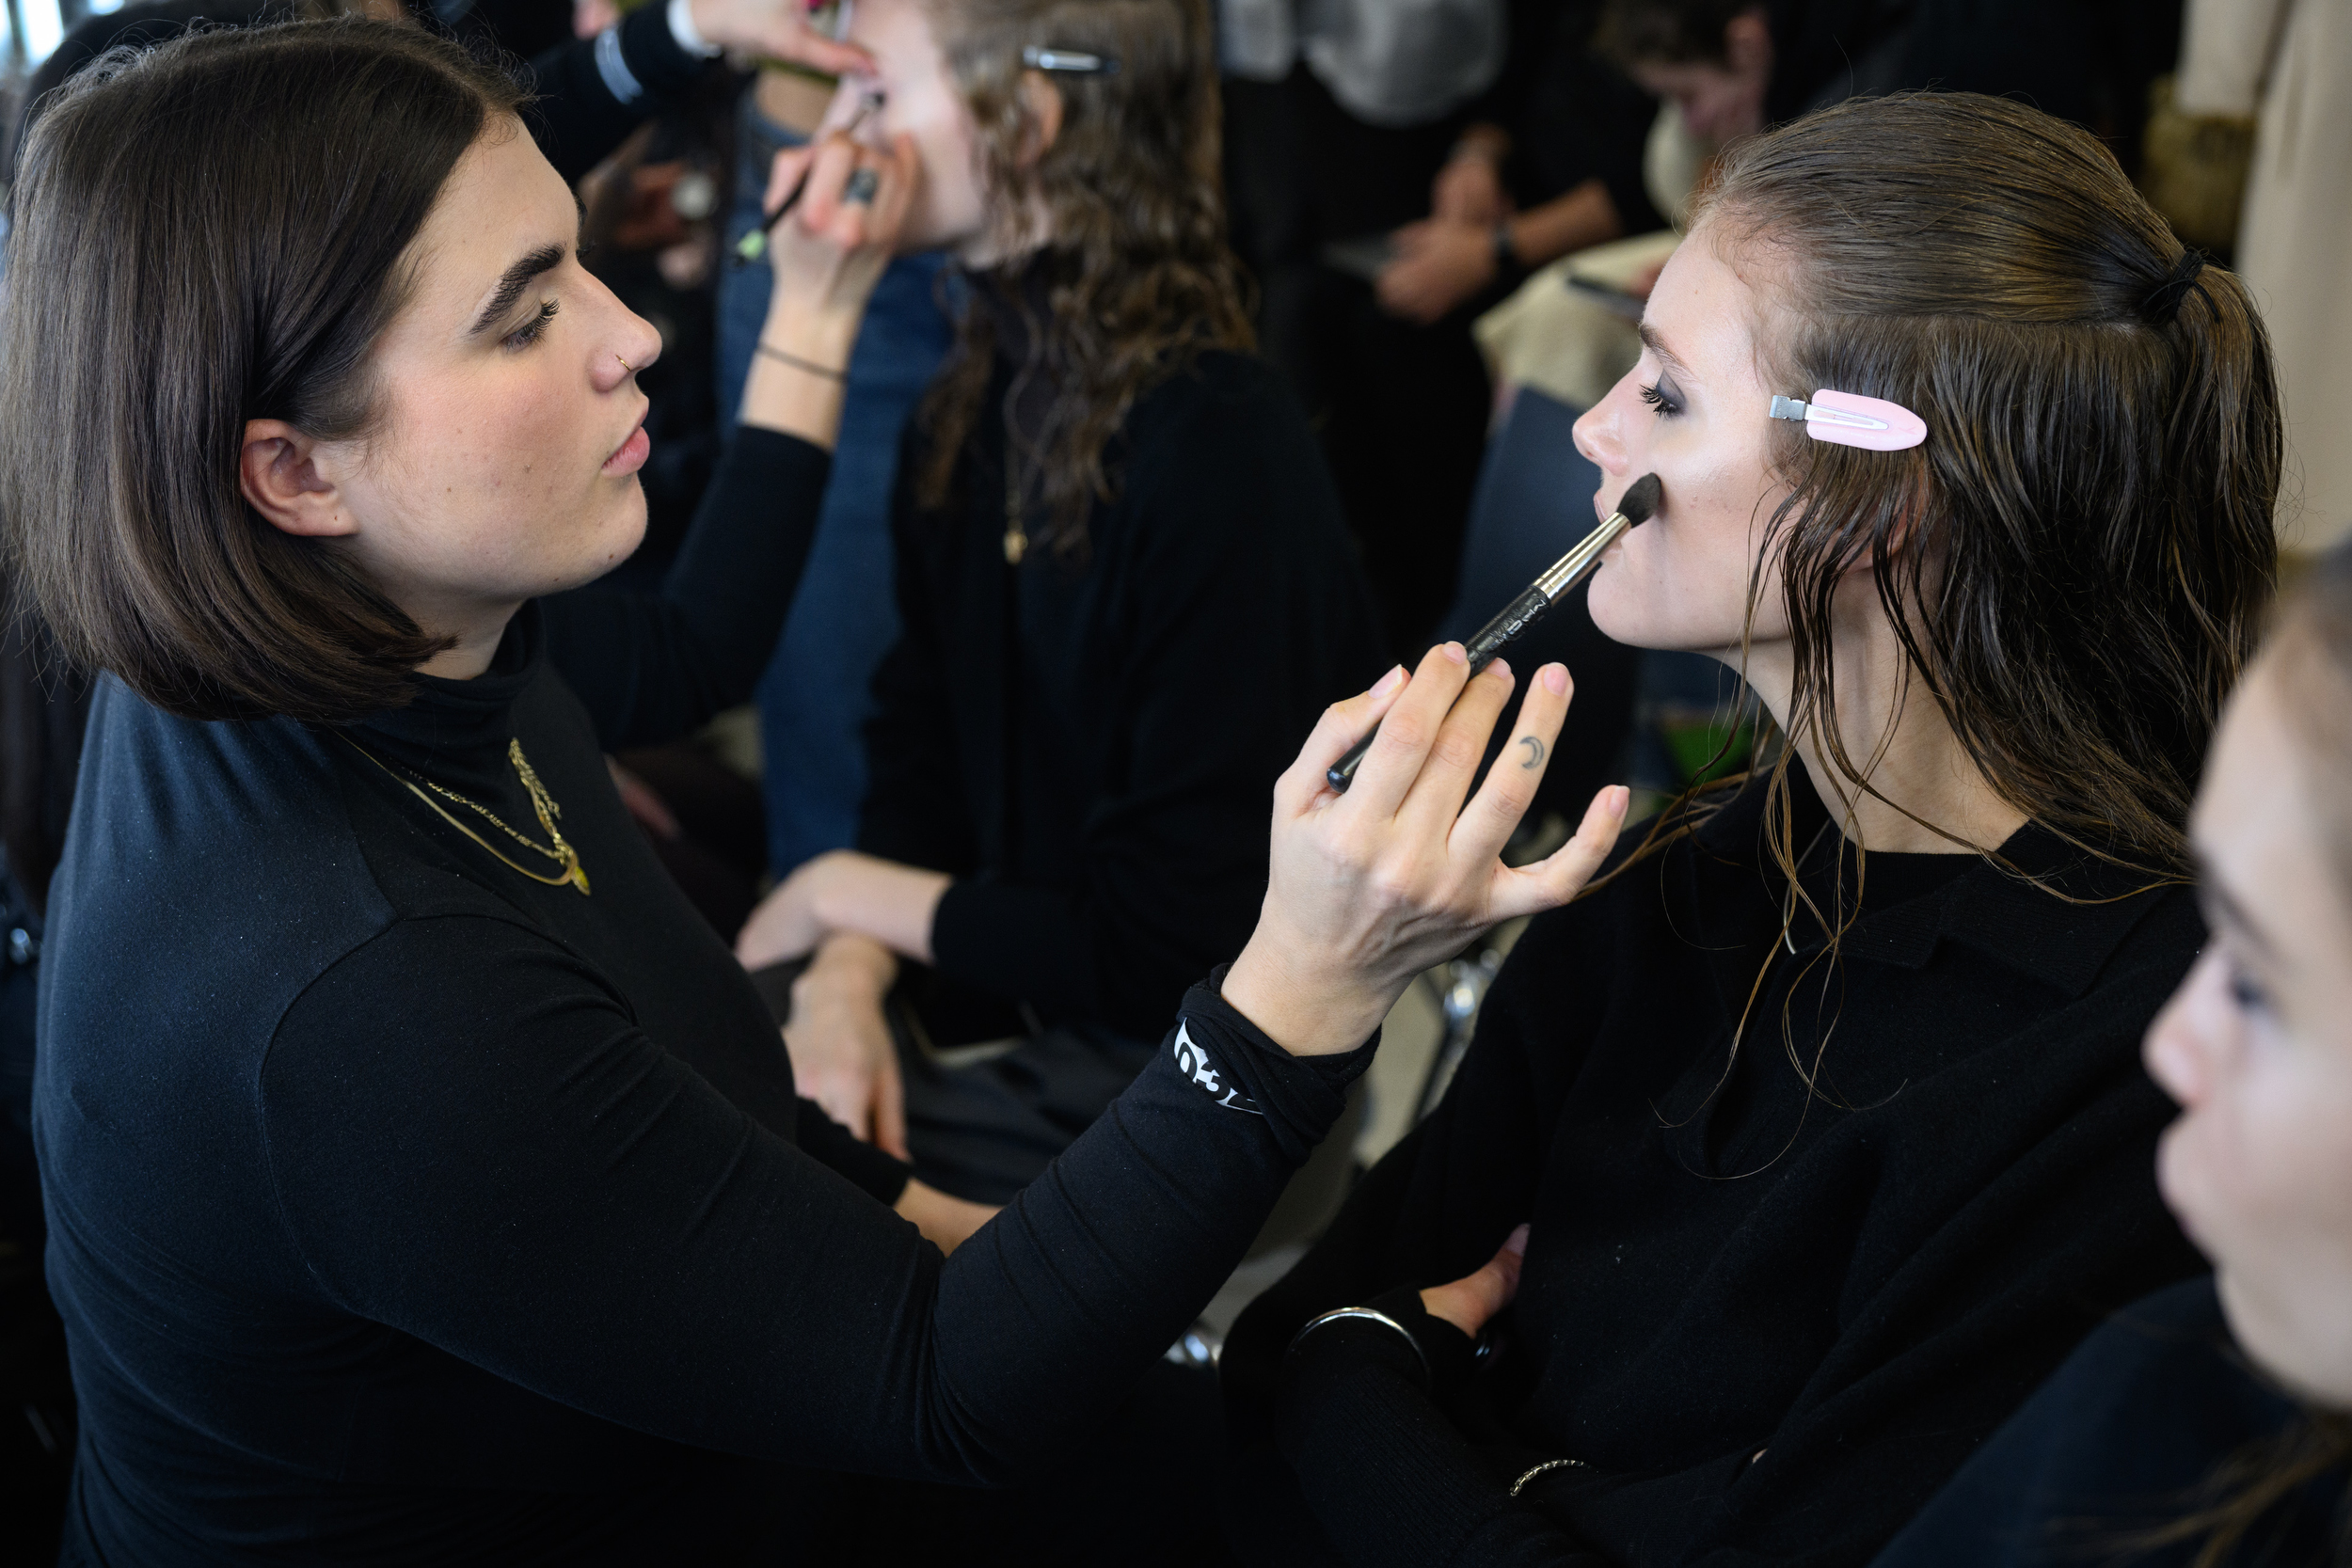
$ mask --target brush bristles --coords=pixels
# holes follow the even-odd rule
[[[1662,485],[1658,476],[1653,473],[1645,476],[1629,485],[1616,507],[1616,512],[1627,519],[1629,527],[1639,526],[1652,515],[1662,498]]]

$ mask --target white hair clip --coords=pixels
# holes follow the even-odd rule
[[[1022,57],[1027,67],[1043,71],[1075,74],[1117,74],[1120,64],[1115,56],[1066,49],[1030,45],[1024,48]]]
[[[1889,401],[1824,388],[1816,390],[1810,403],[1778,394],[1772,399],[1770,418],[1802,422],[1812,438],[1881,451],[1903,450],[1925,442],[1927,433],[1923,420],[1912,411]]]

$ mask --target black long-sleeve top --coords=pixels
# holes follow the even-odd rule
[[[2134,1540],[2230,1497],[2225,1468],[2272,1450],[2308,1418],[2306,1410],[2252,1370],[2230,1335],[2210,1276],[2174,1286],[2124,1308],[2083,1343],[1879,1556],[1872,1568],[2076,1568],[2083,1563],[2127,1561],[2135,1568],[2188,1568],[2206,1543],[2199,1533],[2153,1548]],[[2232,1562],[2317,1563],[2339,1560],[2348,1478],[2339,1465],[2288,1494],[2256,1524]]]
[[[1093,509],[1084,558],[1067,558],[1041,545],[1008,564],[1004,402],[1013,372],[1005,351],[942,511],[921,510],[903,465],[894,527],[902,633],[875,677],[860,849],[956,876],[935,913],[931,943],[940,973],[1002,1001],[1030,1004],[1043,1022],[1089,1024],[1149,1039],[1191,978],[1246,940],[1263,896],[1268,792],[1324,707],[1375,679],[1384,662],[1370,594],[1313,435],[1272,368],[1242,355],[1208,352],[1138,398],[1110,451],[1117,496]]]
[[[2185,887],[2149,888],[2028,824],[2000,848],[2009,863],[2090,902],[2069,902],[1971,856],[1868,855],[1861,911],[1833,971],[1808,915],[1781,939],[1783,889],[1760,841],[1763,790],[1752,785],[1699,832],[1583,901],[1534,921],[1498,978],[1457,1080],[1436,1114],[1367,1176],[1325,1240],[1237,1324],[1222,1361],[1236,1428],[1253,1437],[1254,1524],[1238,1540],[1292,1543],[1286,1560],[1387,1564],[1863,1564],[2098,1321],[2098,1314],[2202,1267],[2156,1196],[2151,1163],[2170,1106],[2138,1065],[2140,1034],[2191,961],[2202,929]],[[1310,1316],[1402,1286],[1426,1287],[1471,1273],[1520,1222],[1533,1222],[1506,1362],[1459,1395],[1423,1396],[1405,1342],[1365,1324],[1311,1337],[1284,1372],[1282,1346]],[[1825,910],[1836,829],[1799,780],[1794,836]],[[1575,1460],[1535,1477],[1513,1500],[1507,1488],[1533,1465]],[[1792,1059],[1819,1075],[1810,1102]]]
[[[576,181],[610,154],[644,119],[700,77],[710,62],[681,49],[669,28],[663,4],[646,5],[617,24],[611,46],[595,39],[564,40],[537,54],[529,66],[536,95],[524,112],[535,141],[568,183]],[[196,24],[246,26],[295,20],[293,0],[145,0],[112,12],[88,16],[69,33],[29,82],[9,154],[12,160],[44,95],[112,46],[159,44]],[[597,63],[599,48],[616,49],[625,82],[634,82],[639,91],[624,100]]]
[[[44,962],[35,1123],[51,1231],[47,1276],[68,1331],[82,1419],[66,1555],[73,1562],[742,1561],[789,1531],[811,1468],[985,1481],[1005,1477],[1099,1418],[1232,1268],[1294,1166],[1334,1117],[1361,1057],[1295,1062],[1200,987],[1183,1004],[1184,1067],[1166,1051],[1059,1164],[948,1260],[884,1206],[904,1173],[796,1099],[782,1042],[748,977],[667,878],[612,789],[603,751],[668,736],[748,693],[766,662],[813,529],[829,464],[805,442],[753,430],[737,436],[664,594],[587,589],[524,609],[481,678],[417,681],[414,704],[336,731],[286,721],[208,724],[163,715],[107,677],[96,701]],[[410,786],[430,780],[543,839],[507,749],[513,743],[555,800],[592,891],[527,879],[553,868],[461,804]]]

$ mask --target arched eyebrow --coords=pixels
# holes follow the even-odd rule
[[[1690,373],[1690,365],[1673,352],[1654,327],[1645,321],[1638,326],[1638,333],[1642,341],[1660,360],[1686,373]]]
[[[532,250],[504,270],[496,288],[468,332],[468,337],[485,336],[501,321],[533,279],[562,264],[568,247],[562,244],[552,244]],[[580,223],[584,230],[586,214],[583,202],[575,195]]]

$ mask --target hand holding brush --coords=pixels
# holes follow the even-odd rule
[[[1604,550],[1624,532],[1648,519],[1661,499],[1661,483],[1654,473],[1635,481],[1623,495],[1613,514],[1550,567],[1464,645],[1472,677],[1597,567]],[[1331,788],[1345,792],[1377,735],[1368,735],[1326,772]]]

